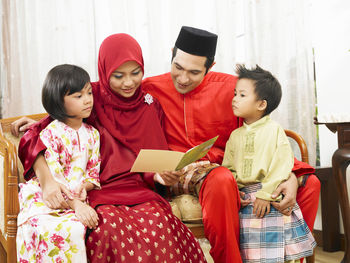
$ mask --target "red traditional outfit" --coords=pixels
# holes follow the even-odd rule
[[[172,81],[170,73],[148,78],[143,81],[142,89],[158,99],[165,113],[164,124],[166,138],[170,149],[183,152],[219,134],[217,142],[204,159],[208,160],[213,163],[221,164],[223,158],[225,145],[232,131],[243,124],[233,113],[231,105],[237,78],[228,74],[213,72],[209,72],[204,78],[201,84],[189,93],[181,94],[177,92]],[[206,236],[209,240],[212,247],[210,252],[215,262],[241,262],[239,247],[239,218],[240,200],[237,185],[230,171],[222,166],[211,171],[204,181],[199,194],[199,199],[202,206],[204,227]],[[310,175],[304,187],[299,187],[297,201],[303,213],[304,218],[310,229],[312,231],[318,205],[320,184],[315,175]],[[295,160],[293,172],[298,176],[313,173],[314,169],[306,164]]]
[[[141,48],[133,38],[125,34],[116,34],[105,39],[100,48],[98,63],[99,82],[92,83],[94,99],[94,106],[92,114],[87,122],[97,128],[100,134],[101,150],[101,167],[100,176],[101,190],[93,190],[88,193],[90,205],[95,208],[99,216],[99,224],[88,237],[86,242],[88,258],[93,262],[205,262],[204,256],[192,233],[172,214],[170,204],[154,191],[153,173],[131,173],[130,169],[140,149],[168,149],[162,129],[163,112],[158,102],[139,88],[131,98],[120,97],[109,88],[109,79],[112,73],[126,61],[136,61],[143,68],[143,61]],[[39,131],[51,121],[47,118],[32,127],[22,138],[19,149],[19,154],[25,168],[25,176],[28,180],[33,174],[31,168],[36,157],[45,147],[38,137]]]

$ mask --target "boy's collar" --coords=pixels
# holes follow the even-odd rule
[[[270,115],[267,115],[258,120],[250,124],[245,124],[247,123],[243,122],[243,127],[245,127],[245,129],[250,130],[251,130],[264,124],[270,120]]]

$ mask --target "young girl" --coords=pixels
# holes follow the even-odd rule
[[[271,120],[269,115],[279,104],[282,96],[281,87],[277,79],[268,72],[257,66],[255,69],[249,70],[240,64],[237,68],[238,74],[238,81],[236,85],[232,106],[235,116],[244,118],[244,123],[242,127],[233,131],[226,145],[223,165],[230,169],[234,175],[241,193],[240,228],[240,245],[242,260],[246,262],[279,262],[294,261],[312,254],[316,243],[302,216],[299,206],[295,205],[290,216],[285,216],[269,205],[272,200],[271,195],[280,183],[287,179],[293,167],[293,154],[288,140],[282,127],[277,123]]]
[[[40,133],[40,139],[47,149],[44,154],[47,163],[54,180],[60,183],[66,194],[66,204],[70,205],[65,209],[51,209],[52,204],[43,202],[43,193],[41,186],[45,177],[41,174],[38,174],[26,183],[20,185],[19,201],[20,205],[20,212],[18,216],[17,247],[17,262],[86,262],[86,252],[84,239],[86,227],[93,228],[98,225],[98,216],[94,209],[87,204],[87,191],[100,187],[99,178],[100,163],[99,144],[99,134],[97,130],[83,122],[83,119],[89,117],[93,106],[92,90],[88,73],[80,67],[65,64],[57,66],[50,70],[43,85],[42,94],[42,102],[45,109],[54,120]]]

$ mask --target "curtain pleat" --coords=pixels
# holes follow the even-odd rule
[[[171,50],[182,25],[194,26],[214,32],[219,35],[216,60],[213,70],[234,74],[235,63],[257,64],[273,73],[280,81],[283,88],[282,103],[271,116],[286,128],[299,132],[307,142],[312,165],[315,160],[315,126],[313,122],[315,107],[312,59],[312,49],[309,38],[307,24],[308,1],[297,0],[293,1],[268,0],[264,1],[252,0],[176,0],[50,0],[2,0],[2,18],[0,83],[1,87],[1,112],[3,117],[7,117],[44,112],[41,102],[41,87],[47,73],[54,65],[66,63],[77,64],[88,71],[93,81],[97,79],[97,57],[99,45],[105,37],[111,34],[121,32],[129,33],[138,40],[144,52],[145,66],[145,77],[170,71]]]

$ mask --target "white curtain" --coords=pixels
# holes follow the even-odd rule
[[[308,144],[310,163],[314,165],[316,158],[316,127],[313,123],[313,119],[315,115],[315,87],[313,73],[313,59],[310,35],[310,21],[308,19],[311,7],[309,1],[287,1],[273,0],[257,1],[250,0],[248,1],[243,1],[240,7],[241,13],[241,31],[237,40],[239,47],[236,51],[238,60],[239,61],[249,65],[253,65],[257,64],[273,73],[281,83],[283,92],[281,104],[272,114],[273,118],[281,123],[284,128],[299,132]],[[292,144],[295,153],[298,145]]]
[[[217,33],[219,37],[215,66],[213,70],[234,74],[235,63],[257,64],[271,71],[280,81],[283,88],[282,103],[272,116],[285,127],[300,132],[307,142],[312,163],[315,159],[315,128],[312,121],[315,107],[314,98],[314,87],[312,73],[312,52],[305,20],[309,7],[301,0],[219,0],[76,0],[2,0],[1,8],[2,14],[1,55],[1,70],[0,75],[2,116],[6,117],[44,112],[41,103],[41,87],[47,72],[56,64],[69,63],[80,65],[90,73],[92,81],[97,80],[97,60],[98,48],[103,39],[112,33],[123,32],[131,34],[139,41],[144,53],[146,77],[166,72],[170,70],[171,49],[182,25],[194,26]]]
[[[43,112],[41,104],[41,86],[48,71],[57,64],[74,63],[82,66],[90,72],[95,72],[95,36],[94,21],[91,17],[93,6],[93,1],[52,1],[40,0],[36,1],[30,0],[2,0],[3,15],[2,52],[1,74],[2,106],[2,116],[6,117]]]

